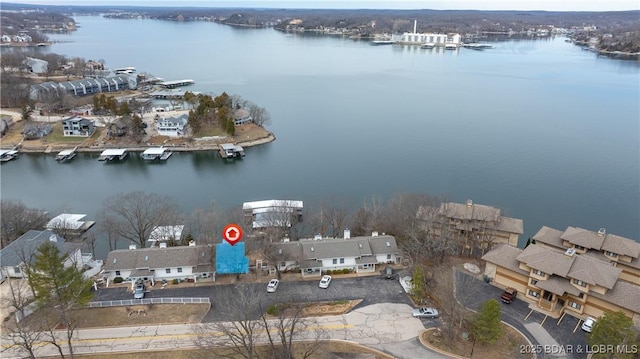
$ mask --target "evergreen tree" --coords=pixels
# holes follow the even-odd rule
[[[614,351],[600,354],[593,357],[617,358],[634,358],[633,349],[640,347],[640,341],[633,329],[633,321],[625,315],[622,311],[614,312],[610,312],[606,313],[598,319],[594,325],[591,333],[587,335],[587,343],[591,346],[612,345],[616,348],[627,348],[627,350]]]
[[[482,304],[479,311],[475,317],[472,324],[472,332],[475,340],[476,340],[482,344],[493,344],[499,339],[503,331],[501,321],[501,310],[499,302],[494,299],[490,299]]]

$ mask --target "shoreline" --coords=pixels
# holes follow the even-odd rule
[[[77,153],[99,153],[107,149],[124,148],[131,152],[142,152],[149,148],[164,147],[170,149],[174,152],[194,152],[215,151],[219,150],[219,144],[209,144],[197,145],[197,143],[192,145],[177,145],[173,144],[136,146],[96,146],[82,147],[81,145],[73,144],[42,145],[25,147],[21,144],[16,145],[11,148],[5,148],[1,145],[2,149],[16,149],[21,153],[49,154],[59,150],[77,146]],[[266,144],[275,141],[276,137],[270,132],[265,137],[244,141],[233,142],[238,145],[247,148]]]

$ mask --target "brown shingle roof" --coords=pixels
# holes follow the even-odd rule
[[[526,247],[523,251],[516,259],[524,263],[529,267],[539,270],[548,274],[555,274],[562,277],[566,277],[577,255],[567,256],[561,252],[533,244]]]
[[[636,313],[640,313],[640,296],[640,286],[622,281],[618,281],[613,288],[607,291],[605,295],[591,291],[590,295],[615,304],[621,307],[631,310]]]
[[[581,246],[587,248],[600,250],[605,238],[605,236],[592,231],[576,227],[568,227],[564,232],[560,238],[566,240],[572,244]]]
[[[521,249],[511,246],[505,244],[497,246],[492,250],[487,253],[481,258],[486,261],[525,275],[529,273],[519,268],[519,263],[516,258],[522,251]]]
[[[567,276],[573,278],[583,281],[592,285],[599,285],[609,289],[613,288],[622,271],[621,269],[613,266],[603,261],[586,256],[576,255],[576,258]]]
[[[473,204],[469,205],[450,202],[448,203],[443,203],[440,207],[439,214],[451,218],[466,220],[496,221],[500,218],[500,210],[494,207],[483,205]]]
[[[563,248],[563,240],[560,238],[563,232],[546,226],[543,226],[532,238],[537,242],[543,243],[559,248]]]
[[[567,293],[577,296],[581,293],[579,289],[571,285],[568,279],[553,275],[547,280],[541,280],[536,283],[537,287],[544,289],[560,296],[562,296]]]
[[[633,258],[640,258],[640,243],[634,241],[630,239],[611,234],[607,234],[602,245],[601,249],[607,251],[615,253],[620,255],[624,255],[629,256]]]

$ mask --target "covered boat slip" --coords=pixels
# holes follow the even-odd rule
[[[18,151],[14,150],[0,150],[0,161],[5,162],[15,159],[18,155]]]
[[[244,150],[242,146],[237,145],[230,143],[224,143],[219,145],[219,153],[222,159],[227,159],[240,158],[244,156],[245,156]]]
[[[57,154],[55,160],[58,161],[65,161],[73,159],[76,155],[77,147],[74,148],[61,151]]]
[[[146,150],[140,155],[143,160],[167,160],[172,154],[172,152],[167,149],[163,147],[160,147],[156,148],[150,148]]]
[[[126,149],[109,149],[102,152],[98,159],[100,161],[113,161],[118,160],[120,161],[125,159],[128,155],[128,150]]]

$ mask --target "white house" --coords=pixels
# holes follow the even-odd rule
[[[233,114],[234,118],[234,125],[238,126],[243,124],[250,123],[254,120],[253,119],[248,111],[244,109],[236,109]]]
[[[179,137],[184,136],[188,122],[188,114],[183,114],[176,117],[162,117],[157,119],[156,122],[158,133],[160,135],[172,137]]]
[[[0,269],[3,278],[25,278],[25,266],[32,263],[35,258],[38,249],[43,243],[52,242],[57,246],[61,253],[67,254],[68,256],[64,263],[65,267],[74,265],[79,269],[84,271],[83,273],[86,278],[90,277],[99,271],[101,266],[101,261],[94,261],[90,254],[82,254],[79,246],[70,243],[66,243],[63,238],[48,230],[41,231],[31,230],[26,233],[5,247],[0,252],[0,256],[1,260]]]
[[[212,247],[193,243],[188,246],[167,247],[165,243],[160,243],[159,247],[137,249],[134,244],[127,249],[116,250],[109,252],[104,267],[104,274],[107,284],[113,281],[117,276],[126,281],[148,280],[153,283],[157,281],[178,279],[183,281],[190,280],[196,281],[200,278],[212,277],[215,268],[213,264],[212,253]]]
[[[90,137],[95,131],[94,121],[82,117],[76,116],[72,116],[62,121],[63,136],[78,137]]]
[[[47,61],[35,58],[27,57],[24,61],[29,71],[36,74],[40,74],[47,73],[48,71],[48,63]]]
[[[345,230],[344,238],[319,238],[277,243],[276,247],[281,257],[277,264],[280,270],[290,269],[296,267],[300,268],[303,276],[308,275],[318,275],[329,270],[347,269],[354,272],[375,272],[377,264],[391,264],[396,263],[400,260],[398,248],[394,236],[380,235],[374,231],[371,236],[356,237],[350,238],[350,230]]]

